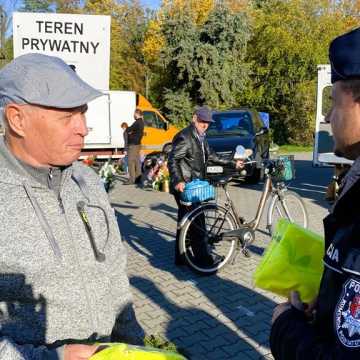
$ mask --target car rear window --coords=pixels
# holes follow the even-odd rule
[[[209,136],[223,136],[230,135],[247,136],[254,133],[253,128],[251,114],[248,112],[237,112],[235,113],[215,113],[212,117],[215,122],[211,123],[208,129],[207,134]]]

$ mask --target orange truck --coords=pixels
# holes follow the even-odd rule
[[[132,91],[105,91],[103,96],[96,99],[88,104],[89,107],[86,115],[89,133],[85,139],[85,146],[81,154],[81,158],[94,155],[100,158],[117,157],[121,157],[124,146],[123,130],[121,129],[121,125],[124,121],[130,126],[134,121],[133,115],[136,108],[142,109],[144,116],[145,127],[141,150],[142,154],[146,154],[155,151],[163,151],[170,147],[172,140],[178,129],[169,123],[161,113],[143,96]]]

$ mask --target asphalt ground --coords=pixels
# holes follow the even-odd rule
[[[160,335],[173,342],[180,348],[185,350],[191,359],[272,359],[268,343],[272,311],[275,305],[284,300],[278,296],[254,287],[252,280],[252,274],[270,238],[265,226],[265,215],[256,234],[256,239],[251,248],[251,258],[239,255],[234,265],[229,265],[215,275],[205,277],[193,273],[186,267],[175,267],[174,262],[174,250],[177,206],[172,196],[167,193],[125,185],[119,179],[109,194],[112,205],[115,210],[123,240],[128,250],[128,273],[134,299],[136,314],[145,331],[149,334]],[[290,188],[298,193],[304,199],[309,215],[309,228],[322,234],[322,220],[327,213],[329,206],[324,199],[326,187],[332,175],[332,168],[314,168],[311,161],[312,153],[295,155],[296,179],[289,184]],[[248,220],[255,216],[257,203],[261,194],[262,184],[248,185],[241,182],[232,182],[229,188],[241,216]]]

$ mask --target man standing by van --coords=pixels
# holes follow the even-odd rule
[[[134,115],[135,122],[131,126],[127,128],[128,142],[128,162],[129,176],[129,180],[123,184],[128,185],[134,184],[140,179],[141,173],[141,169],[140,152],[141,142],[144,132],[144,126],[143,113],[140,109],[136,109]]]

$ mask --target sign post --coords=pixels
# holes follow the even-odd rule
[[[109,90],[110,52],[110,27],[111,21],[110,16],[96,15],[63,14],[49,13],[31,13],[15,12],[13,15],[13,27],[14,57],[29,53],[40,53],[48,55],[60,57],[75,70],[82,79],[97,89],[102,90]]]

